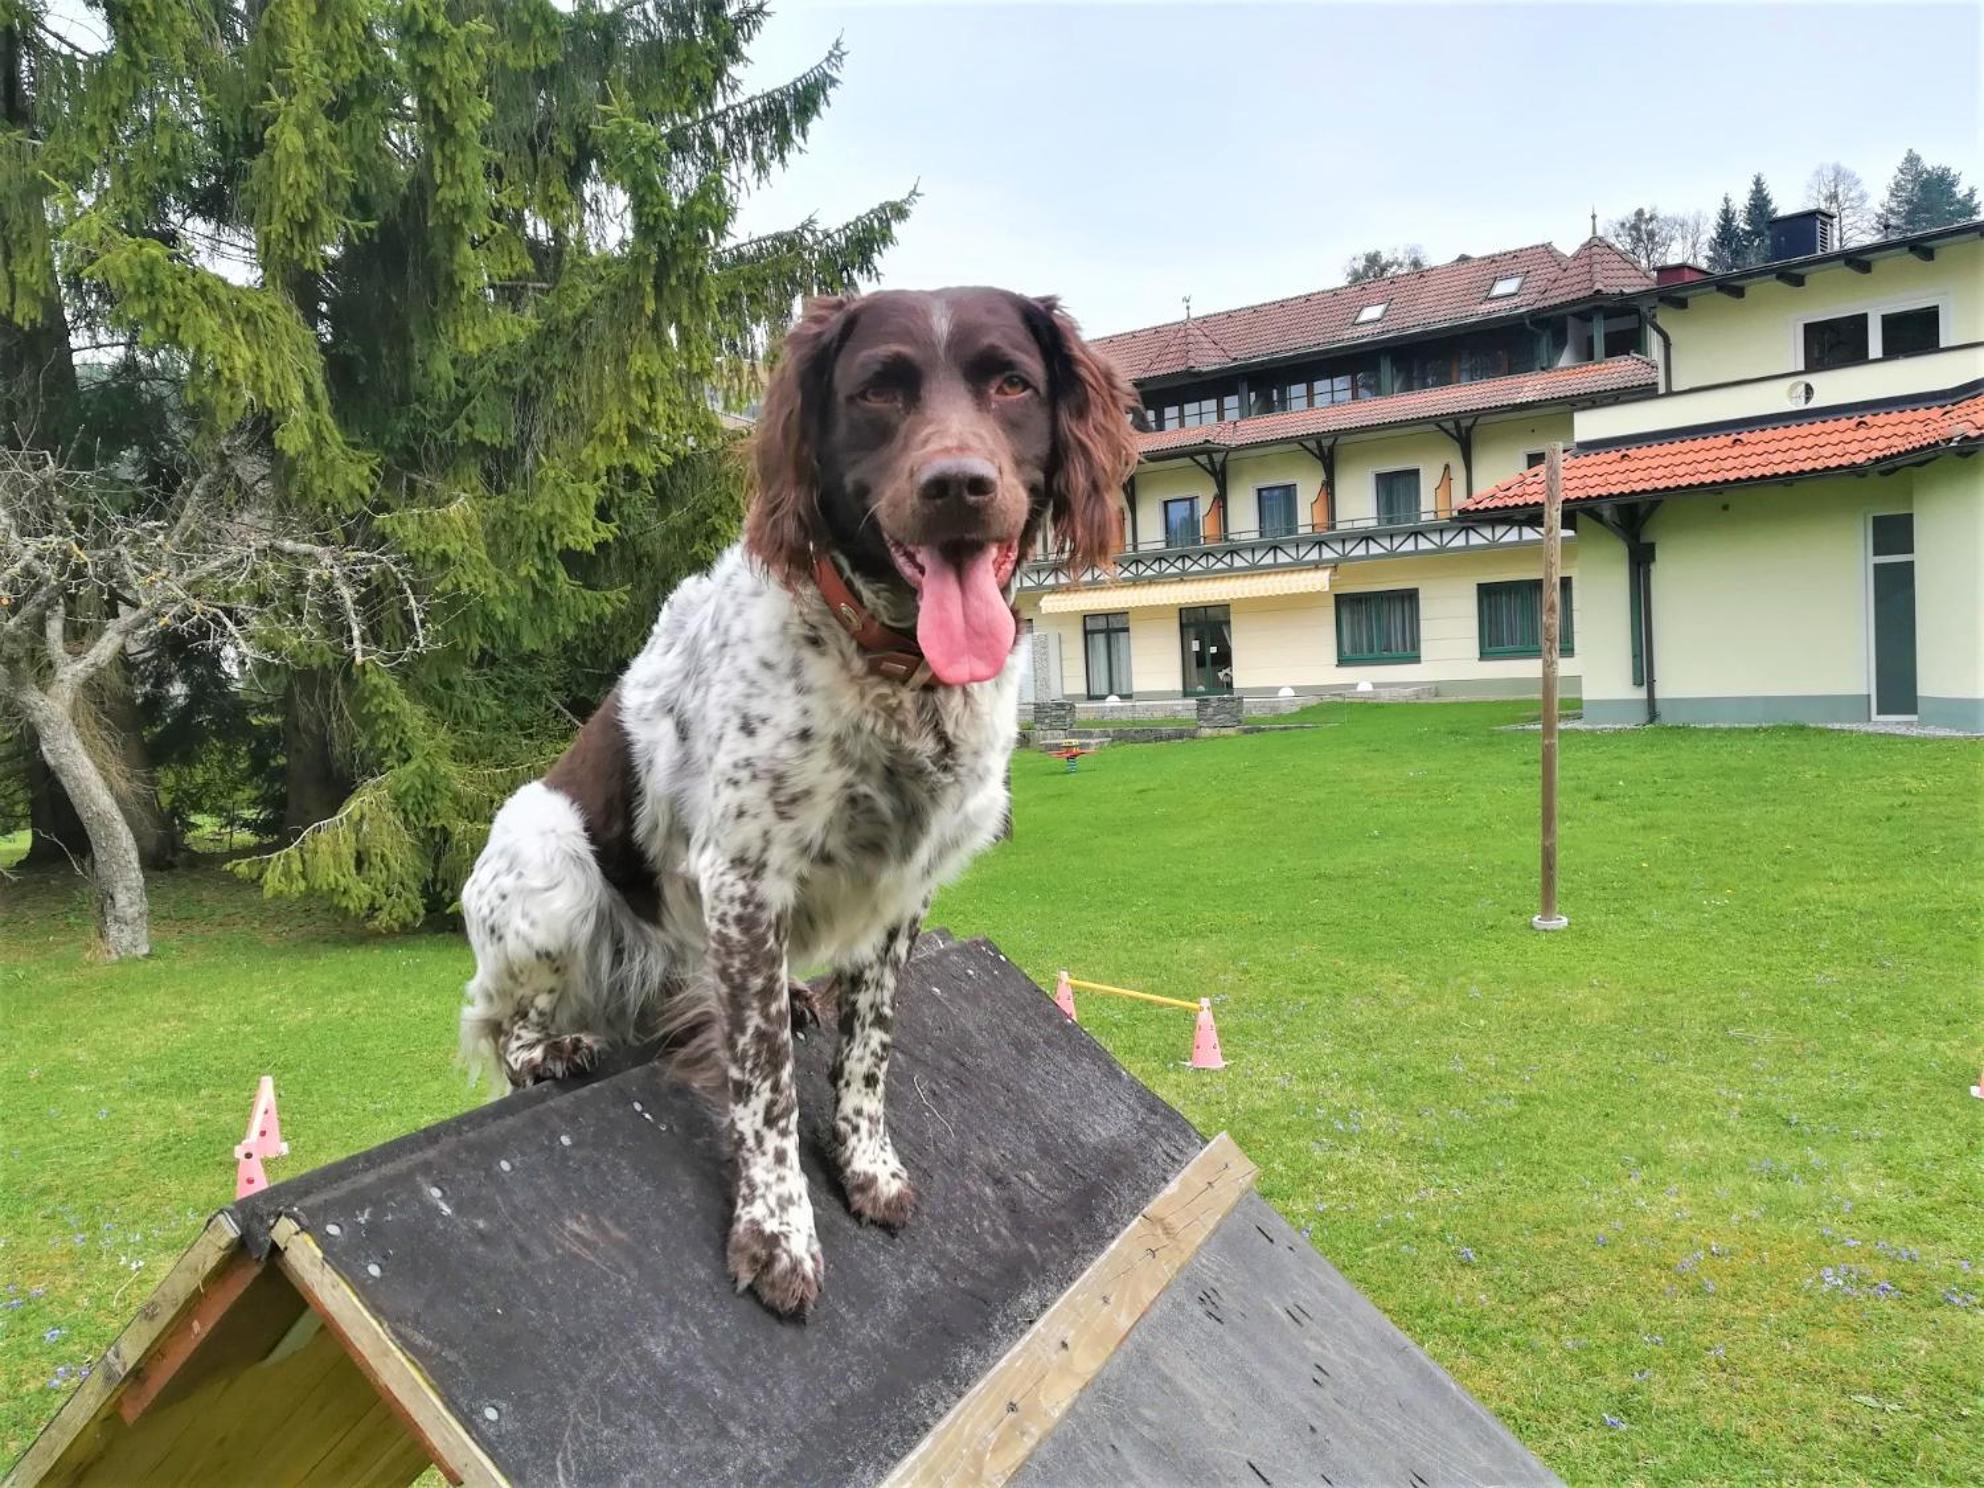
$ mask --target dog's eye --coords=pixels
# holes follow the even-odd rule
[[[1034,391],[1031,385],[1020,373],[1008,372],[994,382],[992,389],[995,396],[1009,398],[1024,396]]]
[[[897,386],[887,383],[873,383],[861,388],[855,395],[857,401],[870,406],[879,407],[895,407],[902,403],[902,390]]]

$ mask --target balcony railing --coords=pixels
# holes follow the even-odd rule
[[[1303,523],[1287,531],[1237,531],[1216,539],[1183,543],[1160,539],[1143,540],[1119,552],[1112,576],[1092,570],[1081,577],[1084,583],[1153,581],[1231,572],[1244,572],[1534,544],[1542,538],[1535,518],[1459,519],[1424,510],[1408,520],[1396,512],[1388,517],[1348,518],[1326,529]],[[1050,557],[1029,562],[1021,573],[1020,589],[1027,592],[1063,587],[1074,579],[1066,560]],[[1567,522],[1566,536],[1576,535]]]

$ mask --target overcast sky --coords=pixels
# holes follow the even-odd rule
[[[1434,262],[1547,240],[1569,251],[1586,236],[1593,207],[1603,222],[1639,204],[1710,209],[1762,170],[1781,207],[1800,204],[1813,166],[1837,158],[1859,171],[1877,202],[1905,148],[1982,178],[1979,5],[1855,6],[1149,4],[1073,5],[836,4],[777,0],[755,53],[754,83],[801,70],[841,36],[849,53],[842,87],[799,163],[747,208],[745,231],[757,232],[814,213],[835,221],[919,182],[923,196],[885,266],[884,283],[908,288],[983,281],[1060,295],[1092,333],[1176,319],[1188,293],[1196,314],[1339,283],[1344,259],[1367,246],[1420,243]]]

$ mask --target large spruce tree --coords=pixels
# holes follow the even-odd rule
[[[1751,265],[1765,263],[1770,257],[1770,221],[1778,213],[1764,177],[1759,173],[1753,176],[1743,210],[1742,225],[1744,263]]]
[[[747,391],[765,339],[803,292],[846,288],[872,273],[909,204],[895,199],[831,230],[809,223],[743,242],[733,232],[740,202],[798,150],[836,87],[839,48],[791,82],[747,96],[739,78],[768,7],[707,0],[119,0],[75,26],[51,0],[0,0],[0,440],[47,445],[133,473],[184,469],[225,434],[252,433],[275,458],[271,501],[359,542],[392,544],[423,579],[436,617],[423,654],[397,671],[351,666],[302,639],[261,695],[281,695],[293,840],[257,868],[272,892],[315,891],[382,927],[405,925],[452,898],[495,798],[545,761],[650,623],[656,597],[729,540],[739,501],[719,404]]]

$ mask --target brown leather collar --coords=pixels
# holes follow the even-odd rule
[[[910,687],[925,688],[938,685],[915,639],[886,627],[861,603],[828,555],[815,553],[813,571],[815,582],[835,619],[863,653],[869,674]]]

